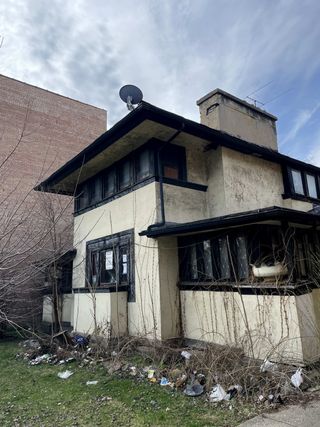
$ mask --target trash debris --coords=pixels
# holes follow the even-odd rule
[[[92,380],[94,381],[88,381],[87,380],[86,385],[95,385],[99,382],[96,380]]]
[[[259,395],[258,397],[258,401],[261,402],[263,402],[265,398],[264,397],[263,395]]]
[[[242,392],[243,388],[241,385],[237,384],[238,385],[234,385],[228,388],[226,395],[226,397],[228,397],[229,398],[224,400],[229,400],[236,396],[238,394]]]
[[[278,369],[278,365],[274,363],[269,361],[268,359],[265,359],[261,366],[260,367],[260,371],[263,372],[273,372],[277,370]]]
[[[37,350],[41,348],[41,346],[38,340],[33,339],[29,339],[22,342],[22,346],[26,348],[31,349]]]
[[[190,353],[187,351],[182,351],[181,354],[181,356],[185,358],[186,360],[190,360],[191,356],[192,356],[191,353]]]
[[[152,379],[154,377],[155,371],[156,370],[150,369],[149,369],[147,373],[147,375],[148,379]]]
[[[66,371],[58,373],[58,377],[62,379],[67,379],[74,374],[72,373],[74,372],[67,370]]]
[[[169,380],[165,377],[162,377],[160,383],[161,386],[165,386],[170,385],[170,384]]]
[[[135,376],[137,375],[137,368],[135,366],[131,366],[130,369],[130,375]]]
[[[116,351],[112,351],[111,355],[113,356],[117,356],[118,353]]]
[[[190,397],[194,397],[199,396],[204,393],[204,388],[202,385],[198,384],[195,384],[191,385],[187,385],[186,389],[184,390],[184,394]]]
[[[35,366],[33,365],[38,365],[44,362],[48,362],[51,357],[51,355],[49,354],[44,354],[40,356],[38,356],[30,361],[30,365]]]
[[[73,338],[73,339],[76,344],[77,345],[82,347],[86,347],[89,343],[89,338],[81,335],[75,335]]]
[[[303,383],[302,368],[298,368],[295,373],[291,376],[291,382],[296,388],[300,388],[301,384]]]
[[[183,374],[180,378],[177,379],[175,384],[177,389],[178,388],[179,388],[186,384],[188,378],[187,375]]]
[[[214,386],[209,396],[209,401],[212,402],[218,402],[224,400],[230,400],[230,395],[228,395],[220,384],[216,384],[218,385]]]

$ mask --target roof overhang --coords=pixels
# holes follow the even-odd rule
[[[279,223],[296,224],[312,227],[316,227],[320,225],[320,215],[309,212],[304,212],[275,206],[257,210],[242,212],[198,221],[176,224],[167,224],[159,227],[155,224],[148,227],[148,229],[138,233],[142,236],[146,236],[150,238],[155,238],[165,236],[179,236],[217,230],[220,229],[260,223],[275,223],[277,220]]]
[[[302,167],[306,170],[320,172],[320,168],[286,156],[274,150],[245,141],[223,132],[211,128],[154,106],[142,101],[136,108],[72,159],[65,164],[48,178],[35,187],[35,190],[53,192],[70,195],[74,194],[77,185],[91,177],[151,139],[168,140],[177,130],[181,130],[180,139],[188,143],[201,142],[205,150],[223,146],[243,153],[253,155],[274,162],[282,164],[289,164],[296,167]]]

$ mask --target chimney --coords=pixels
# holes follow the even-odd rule
[[[276,150],[278,150],[277,142],[276,125],[277,118],[269,113],[220,89],[216,89],[197,101],[200,112],[200,122],[204,125],[232,135],[247,141]]]

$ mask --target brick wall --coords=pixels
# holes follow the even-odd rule
[[[33,245],[37,248],[34,255],[36,259],[46,255],[50,249],[49,236],[46,244],[40,248],[39,237],[45,230],[47,226],[47,217],[46,206],[52,203],[56,213],[63,212],[62,218],[59,222],[60,231],[65,228],[66,232],[60,236],[70,245],[72,241],[71,229],[73,205],[68,197],[54,195],[49,197],[37,192],[33,191],[33,187],[78,153],[106,130],[106,111],[13,79],[0,75],[0,254],[4,251],[17,251],[22,248],[27,248]],[[8,160],[3,164],[3,160],[9,156]]]

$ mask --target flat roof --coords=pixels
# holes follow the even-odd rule
[[[276,206],[266,208],[221,216],[197,221],[182,223],[171,223],[161,226],[157,226],[157,224],[150,225],[147,230],[140,232],[139,235],[153,238],[172,235],[176,236],[214,230],[232,226],[248,225],[249,224],[265,221],[278,220],[284,220],[299,224],[320,225],[320,215],[316,213],[300,211]]]
[[[146,102],[142,101],[137,107],[73,158],[66,163],[45,180],[34,188],[38,191],[48,191],[72,195],[77,184],[86,177],[88,178],[94,174],[99,172],[109,159],[110,147],[126,140],[134,143],[147,141],[149,139],[156,138],[166,140],[177,130],[181,130],[182,135],[187,134],[202,140],[207,143],[207,149],[212,149],[223,146],[242,153],[253,155],[272,162],[299,168],[312,172],[320,173],[320,168],[282,154],[275,150],[252,143],[185,118],[154,106]],[[122,151],[120,146],[117,151]]]

